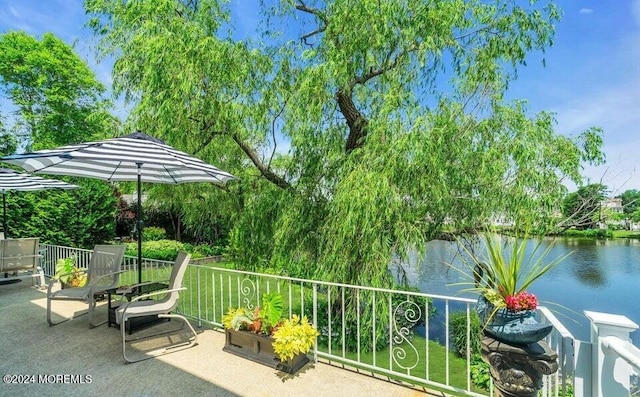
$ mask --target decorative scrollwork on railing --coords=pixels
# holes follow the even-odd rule
[[[420,321],[422,312],[419,306],[415,302],[409,301],[404,301],[397,306],[393,313],[393,328],[394,332],[393,339],[394,347],[393,345],[392,356],[395,364],[406,370],[415,368],[419,362],[419,354],[412,342],[411,335],[411,329],[417,325]]]
[[[252,303],[254,301],[256,294],[256,286],[254,281],[245,277],[240,284],[240,298],[244,306],[249,309],[253,309],[254,307]]]

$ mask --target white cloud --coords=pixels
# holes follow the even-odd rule
[[[581,8],[579,11],[580,14],[591,14],[595,11],[593,9],[587,8]]]

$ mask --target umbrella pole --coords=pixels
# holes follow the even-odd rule
[[[138,283],[142,283],[142,231],[143,225],[142,216],[141,193],[141,169],[142,163],[137,163],[138,174],[137,179],[137,217],[138,217],[136,230],[138,234],[137,239],[138,251]]]
[[[3,228],[4,238],[8,238],[7,226],[6,211],[6,193],[3,189],[2,193],[3,201]]]

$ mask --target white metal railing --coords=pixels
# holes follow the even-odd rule
[[[55,274],[55,266],[58,259],[70,258],[74,258],[74,265],[81,269],[86,269],[90,260],[92,250],[53,245],[47,244],[40,244],[41,266],[46,276],[50,277]],[[173,262],[154,259],[143,258],[143,273],[144,281],[160,281],[169,279]],[[122,274],[120,280],[121,284],[133,284],[137,282],[137,257],[125,255],[121,269],[129,272]]]
[[[180,304],[183,314],[216,327],[222,327],[222,317],[230,307],[244,306],[259,307],[262,293],[276,291],[283,296],[288,314],[307,315],[321,333],[314,351],[315,357],[432,388],[469,396],[486,396],[471,385],[470,369],[471,355],[468,341],[466,357],[454,358],[450,343],[450,328],[449,315],[454,310],[464,311],[468,325],[474,300],[413,292],[350,285],[263,274],[199,265],[190,265],[183,284],[188,289]],[[365,316],[370,320],[369,326],[362,320]],[[435,344],[432,339],[438,339],[442,344]],[[417,328],[424,330],[419,333],[414,332]]]
[[[553,350],[557,352],[558,356],[558,370],[554,374],[548,375],[543,377],[543,386],[541,393],[543,397],[558,396],[566,397],[573,396],[584,396],[582,388],[582,381],[585,377],[585,368],[579,366],[576,372],[576,365],[575,354],[577,347],[580,343],[547,307],[539,307],[540,321],[546,323],[553,325],[553,330],[545,340]],[[586,368],[590,375],[590,367]]]
[[[233,270],[191,263],[182,283],[187,289],[181,300],[181,312],[199,323],[222,328],[222,317],[229,307],[244,306],[255,307],[260,305],[262,293],[276,291],[283,295],[287,314],[307,315],[321,333],[313,353],[315,357],[439,390],[469,396],[493,395],[493,390],[485,392],[473,386],[471,380],[472,355],[470,330],[475,300],[422,293],[349,285]],[[592,341],[586,342],[577,340],[548,308],[540,307],[540,321],[552,324],[554,328],[546,341],[558,355],[559,368],[556,373],[544,377],[540,396],[588,397],[637,395],[637,378],[631,370],[624,373],[620,383],[619,365],[613,365],[610,358],[612,354],[640,373],[640,350],[629,342],[628,334],[638,326],[623,317],[589,312],[584,312],[592,321]],[[46,275],[54,275],[56,260],[73,256],[78,267],[88,266],[91,250],[41,244],[42,266]],[[466,323],[466,345],[461,358],[453,354],[451,335],[451,317],[453,312],[462,312]],[[173,262],[144,259],[143,267],[144,281],[167,280],[170,274]],[[137,282],[137,257],[126,256],[122,268],[129,271],[121,279],[121,284],[131,284]],[[609,385],[616,378],[616,390]],[[367,317],[370,321],[365,324],[361,319]],[[619,322],[613,327],[611,318]]]
[[[591,328],[592,358],[592,397],[612,397],[637,395],[637,384],[633,384],[637,379],[637,372],[640,368],[640,350],[630,342],[630,334],[640,327],[625,316],[599,312],[585,311],[585,316],[589,319]]]
[[[609,349],[613,351],[625,361],[633,367],[634,367],[636,372],[640,371],[640,350],[627,340],[624,340],[618,337],[614,336],[609,336],[602,339],[603,347]]]

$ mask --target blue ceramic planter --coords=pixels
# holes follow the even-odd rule
[[[541,324],[534,318],[535,310],[529,310],[514,312],[503,308],[499,309],[492,315],[496,307],[482,296],[478,300],[476,310],[482,323],[485,324],[484,332],[495,339],[506,343],[518,345],[525,345],[540,341],[550,333],[553,327],[553,325]]]

